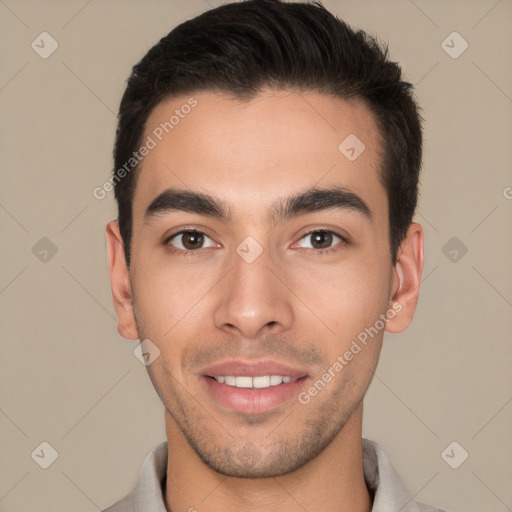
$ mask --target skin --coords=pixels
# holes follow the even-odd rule
[[[161,353],[146,369],[165,407],[165,422],[169,451],[165,497],[167,510],[250,511],[370,511],[372,504],[363,476],[361,440],[363,400],[377,365],[384,331],[399,333],[409,326],[416,308],[423,265],[423,230],[419,224],[411,223],[394,267],[390,257],[387,195],[380,181],[379,133],[372,114],[360,100],[347,101],[318,94],[287,91],[264,91],[246,104],[212,91],[193,94],[199,104],[145,157],[141,165],[133,205],[132,261],[128,270],[117,220],[108,223],[107,234],[112,291],[121,336],[130,339],[150,339]],[[201,369],[207,364],[232,358],[275,360],[306,372],[301,392],[308,389],[349,348],[353,340],[397,302],[402,309],[307,405],[294,398],[266,413],[244,414],[222,406],[205,390]],[[272,224],[266,216],[274,202],[314,187],[327,188],[335,186],[350,190],[364,200],[373,214],[373,221],[356,210],[343,208],[309,212]],[[145,220],[146,209],[157,195],[171,187],[209,194],[227,203],[232,213],[230,220],[182,211],[166,211]],[[153,110],[146,125],[146,136],[190,98],[184,96],[165,100]],[[366,150],[352,163],[337,148],[350,133],[364,142]],[[254,262],[248,264],[235,250],[248,235],[254,238],[264,251]],[[330,230],[348,239],[347,244],[335,236],[321,248],[308,233],[314,229]],[[187,236],[168,237],[185,229],[196,228],[207,235],[197,249]]]

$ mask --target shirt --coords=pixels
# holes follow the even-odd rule
[[[415,501],[408,491],[406,486],[382,448],[377,443],[362,437],[363,459],[363,471],[367,487],[373,496],[372,512],[445,512],[438,508]],[[167,440],[154,447],[148,455],[143,464],[136,484],[132,491],[119,501],[102,512],[167,512],[164,503],[164,497],[168,455]]]

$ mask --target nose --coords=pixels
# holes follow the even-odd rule
[[[269,333],[274,334],[290,329],[293,324],[294,318],[291,300],[292,294],[284,283],[285,279],[277,266],[270,263],[264,251],[255,261],[249,263],[237,255],[234,256],[234,267],[228,274],[219,293],[219,302],[214,312],[214,320],[216,327],[226,332],[233,333],[252,339],[262,335],[265,330]]]

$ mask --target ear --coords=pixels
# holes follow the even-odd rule
[[[415,223],[411,223],[404,239],[398,251],[397,260],[393,270],[392,292],[389,305],[390,311],[395,311],[396,315],[389,318],[386,327],[386,331],[393,333],[398,333],[407,329],[411,322],[417,305],[423,268],[424,258],[424,235],[422,225]]]
[[[120,233],[118,221],[114,220],[107,224],[106,229],[110,278],[113,299],[114,305],[118,319],[118,333],[125,338],[135,340],[139,338],[136,326],[129,272],[126,262],[124,251],[124,244]]]

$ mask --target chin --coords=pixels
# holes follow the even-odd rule
[[[289,441],[274,441],[271,446],[267,444],[264,448],[256,445],[249,441],[243,441],[240,448],[229,447],[219,448],[213,452],[209,450],[200,450],[197,446],[193,446],[195,452],[206,465],[216,472],[225,476],[248,479],[267,478],[282,476],[295,471],[299,469],[322,452],[332,439],[332,435],[321,440],[313,435],[305,435],[301,441],[299,440],[293,443]]]

